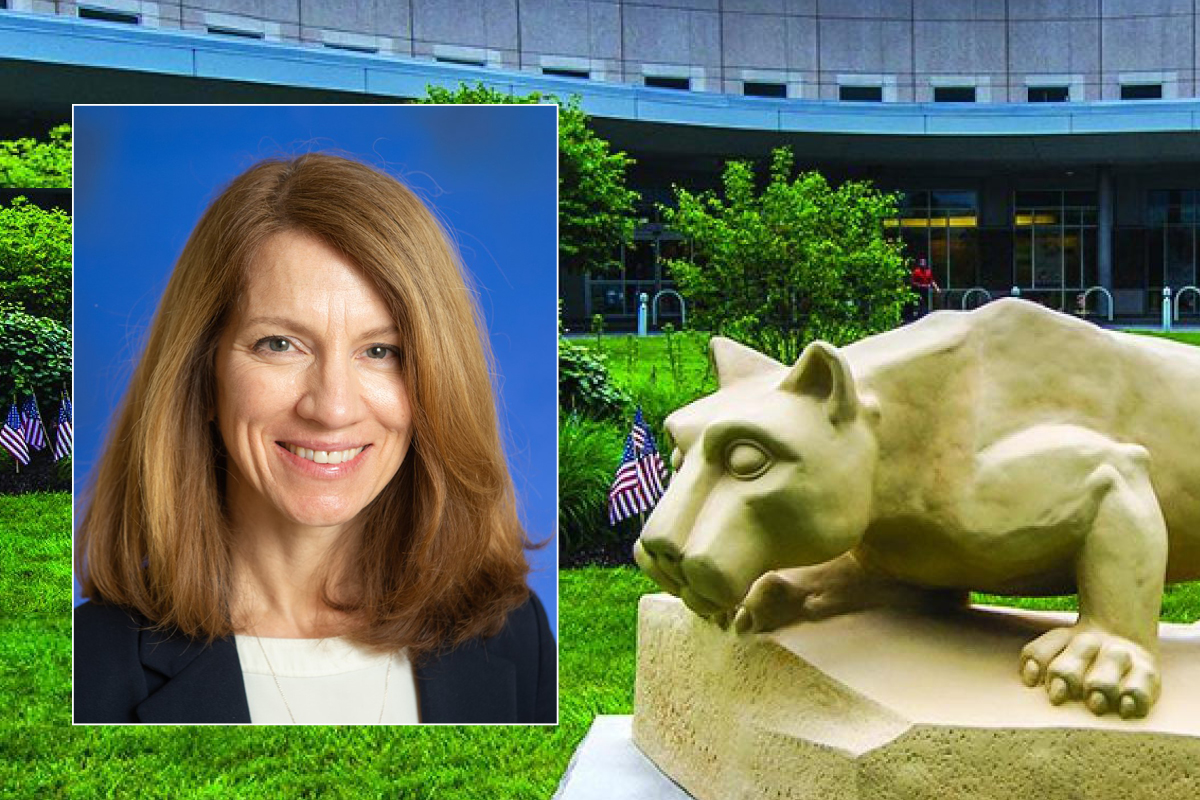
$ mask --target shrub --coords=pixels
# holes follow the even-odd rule
[[[601,354],[594,354],[586,346],[559,337],[559,406],[565,411],[588,415],[597,419],[621,419],[630,405],[629,397],[613,385]]]
[[[71,125],[64,124],[51,129],[47,143],[31,138],[24,138],[0,142],[0,187],[21,188],[69,188],[71,184],[72,152]]]
[[[71,218],[60,210],[48,211],[30,203],[23,197],[16,197],[8,207],[0,207],[0,297],[4,302],[18,305],[31,315],[52,318],[67,327],[71,322]]]
[[[71,336],[69,331],[56,320],[32,315],[17,307],[5,304],[0,306],[0,377],[0,401],[14,397],[22,398],[32,393],[44,402],[53,402],[71,381]]]
[[[884,222],[896,215],[896,196],[876,191],[869,183],[849,181],[834,189],[815,171],[791,178],[793,159],[788,148],[775,149],[766,186],[759,192],[750,163],[730,161],[723,174],[723,199],[711,193],[694,194],[676,186],[677,208],[662,208],[667,225],[693,240],[693,258],[671,260],[670,266],[696,325],[739,340],[785,363],[793,363],[807,343],[817,337],[838,345],[898,326],[902,309],[911,297],[901,243],[884,236]]]

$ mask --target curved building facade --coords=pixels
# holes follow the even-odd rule
[[[1028,296],[1071,311],[1088,288],[1102,287],[1120,315],[1156,315],[1163,290],[1200,285],[1200,29],[1193,0],[387,0],[187,0],[183,2],[5,0],[0,10],[0,108],[5,118],[58,115],[72,102],[310,102],[387,101],[421,95],[427,85],[479,80],[513,93],[578,94],[601,134],[638,160],[632,176],[645,201],[637,246],[616,255],[621,274],[602,278],[564,276],[561,282],[567,316],[580,322],[599,312],[618,322],[632,319],[637,295],[671,286],[661,260],[687,246],[655,222],[655,203],[671,201],[670,185],[714,186],[726,158],[763,158],[773,146],[792,145],[800,167],[819,169],[832,179],[865,178],[903,194],[903,211],[894,228],[912,256],[929,260],[948,306],[1016,287]],[[1184,293],[1184,314],[1196,314],[1198,291]],[[1089,294],[1088,307],[1107,305]]]

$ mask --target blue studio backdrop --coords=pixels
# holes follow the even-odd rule
[[[552,539],[557,521],[556,279],[557,115],[553,106],[403,106],[75,107],[74,222],[76,493],[82,492],[144,342],[149,325],[172,268],[202,212],[228,182],[260,159],[324,150],[360,159],[399,178],[431,206],[455,239],[478,293],[497,363],[498,410],[522,519],[533,541]],[[557,542],[551,542],[529,553],[531,586],[544,603],[557,637]]]

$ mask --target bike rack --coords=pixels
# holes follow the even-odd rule
[[[657,309],[659,300],[663,294],[668,294],[675,296],[679,301],[681,308],[681,329],[686,328],[686,305],[684,299],[677,291],[670,289],[664,289],[657,292],[651,303],[651,317],[653,326],[657,326]]]
[[[1112,323],[1114,314],[1114,301],[1112,296],[1108,289],[1102,286],[1094,286],[1086,289],[1083,295],[1082,310],[1086,313],[1088,297],[1094,292],[1100,292],[1108,299],[1108,307],[1107,320]]]
[[[961,310],[966,311],[968,299],[975,293],[981,293],[986,296],[987,300],[984,302],[990,302],[993,298],[992,294],[986,289],[982,287],[973,287],[965,292],[961,300]]]
[[[1190,291],[1196,293],[1198,299],[1200,299],[1200,288],[1194,285],[1187,285],[1178,290],[1174,297],[1174,321],[1179,322],[1181,299],[1186,292]]]

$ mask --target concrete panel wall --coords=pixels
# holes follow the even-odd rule
[[[1105,76],[1104,99],[1119,100],[1123,73],[1139,72],[1160,73],[1165,86],[1173,82],[1183,82],[1184,96],[1190,96],[1191,73],[1195,63],[1194,36],[1194,16],[1190,13],[1184,14],[1106,18],[1103,23],[1102,38],[1102,70]],[[1172,95],[1164,91],[1164,96]]]
[[[886,101],[929,101],[936,85],[976,85],[978,102],[1026,102],[1029,85],[1069,85],[1071,102],[1120,99],[1121,82],[1162,82],[1166,97],[1197,97],[1200,37],[1195,0],[739,0],[192,0],[185,2],[138,0],[86,0],[86,5],[138,12],[145,26],[205,31],[216,20],[263,32],[268,40],[366,48],[393,56],[477,61],[489,66],[538,72],[546,68],[586,70],[594,80],[640,84],[648,74],[689,77],[694,91],[740,93],[746,80],[786,82],[790,97],[833,100],[846,81],[884,85]],[[72,0],[52,4],[31,0],[21,8],[74,16],[80,3]]]
[[[912,23],[908,20],[892,19],[823,19],[819,20],[819,43],[820,99],[838,99],[839,76],[861,76],[898,75],[900,85],[911,90],[913,55]]]
[[[817,7],[817,15],[826,19],[834,18],[857,19],[911,19],[913,12],[913,0],[819,0]]]
[[[519,67],[518,16],[518,0],[410,0],[412,4],[413,50],[415,55],[437,57],[444,54],[448,57],[468,59],[479,58],[488,65],[515,68]]]

